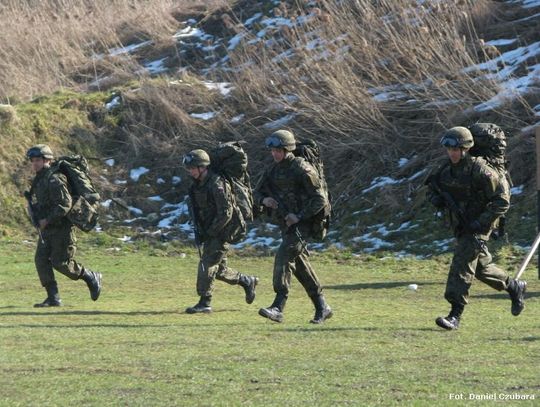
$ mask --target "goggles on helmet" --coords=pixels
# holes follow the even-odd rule
[[[282,140],[278,137],[274,136],[270,136],[266,138],[265,143],[267,148],[283,148]]]
[[[195,157],[190,153],[184,155],[182,161],[183,164],[187,166],[188,165],[189,165],[194,161]]]
[[[26,155],[29,159],[34,158],[43,157],[43,154],[40,148],[34,148],[36,147],[29,149]]]
[[[460,147],[460,144],[458,140],[452,137],[443,137],[440,142],[442,146],[447,147],[453,148]]]

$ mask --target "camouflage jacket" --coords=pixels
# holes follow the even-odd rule
[[[482,230],[478,237],[487,241],[492,230],[497,226],[499,217],[505,214],[509,208],[510,202],[510,193],[508,184],[504,178],[483,159],[479,157],[471,157],[468,153],[459,163],[453,164],[449,161],[438,168],[432,175],[442,191],[449,193],[470,222],[477,220],[480,223]],[[456,218],[451,216],[452,223],[456,235],[460,235],[466,226],[460,225]],[[438,193],[430,186],[429,199]]]
[[[286,228],[284,218],[289,213],[293,213],[299,216],[302,223],[309,222],[309,219],[324,209],[327,202],[315,169],[304,159],[288,153],[281,162],[272,164],[263,174],[254,191],[254,202],[258,205],[262,205],[262,200],[266,197],[271,197],[278,201],[279,207],[275,210],[270,210],[272,221],[282,228]]]
[[[209,170],[206,177],[200,182],[195,180],[190,188],[191,203],[196,219],[197,227],[202,241],[209,237],[217,237],[227,240],[228,229],[233,218],[233,201],[231,195],[231,189],[228,182],[218,175]]]
[[[44,168],[38,172],[32,182],[30,190],[33,208],[37,220],[46,219],[50,227],[61,226],[69,222],[65,215],[70,211],[72,204],[72,199],[68,189],[68,185],[66,177],[62,174],[50,168]]]

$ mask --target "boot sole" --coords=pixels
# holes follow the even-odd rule
[[[96,293],[95,294],[91,293],[91,299],[96,302],[100,295],[102,286],[102,274],[100,273],[95,273],[95,277],[97,282],[98,288]]]
[[[333,316],[333,312],[331,309],[328,314],[321,319],[319,320],[314,319],[310,320],[310,323],[315,324],[321,324],[325,322],[325,321],[329,319]]]
[[[450,331],[452,330],[456,330],[459,328],[452,325],[449,325],[444,318],[440,317],[438,317],[435,322],[436,322],[437,325],[442,328]]]
[[[257,278],[255,278],[252,285],[253,287],[252,289],[253,295],[252,297],[248,297],[247,294],[245,300],[247,304],[252,304],[255,299],[256,295],[256,286],[258,285],[259,279]]]
[[[186,309],[185,313],[192,315],[197,314],[208,314],[212,313],[212,309],[198,310],[192,310]]]
[[[55,304],[43,304],[39,303],[41,304],[34,304],[33,308],[44,308],[55,307],[59,307],[63,305],[61,303]]]
[[[260,316],[261,316],[275,322],[280,323],[283,321],[283,317],[279,318],[280,317],[276,318],[272,317],[271,314],[267,313],[265,309],[263,308],[261,308],[258,312]]]
[[[521,293],[522,301],[523,305],[518,310],[514,310],[513,306],[511,309],[511,312],[513,316],[518,316],[522,312],[525,307],[524,300],[524,296],[526,292],[527,286],[527,284],[524,280],[524,284],[522,294]]]

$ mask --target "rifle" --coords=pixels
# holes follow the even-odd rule
[[[274,189],[270,180],[268,180],[266,184],[268,187],[271,197],[278,202],[278,208],[283,208],[282,214],[285,213],[283,217],[290,213],[291,213],[287,206],[284,203],[280,196]],[[298,227],[298,224],[295,224],[288,227],[288,231],[292,227],[302,247],[306,252],[308,256],[310,255],[309,251],[307,247],[307,243],[303,237]]]
[[[194,233],[194,241],[197,248],[201,267],[204,273],[204,264],[202,260],[201,242],[200,233],[198,227],[198,222],[195,209],[193,205],[194,201],[191,194],[191,192],[188,197],[188,201],[187,204],[190,216],[192,221],[192,225]]]
[[[440,195],[443,199],[447,208],[451,211],[449,212],[454,215],[464,230],[470,232],[474,239],[478,247],[485,253],[487,252],[486,246],[484,241],[479,238],[477,234],[469,230],[469,221],[463,209],[459,207],[452,196],[449,192],[442,191],[436,180],[434,176],[431,176],[429,182],[432,187],[436,193]]]
[[[31,194],[28,190],[24,192],[24,197],[26,198],[27,202],[27,211],[31,221],[32,225],[34,226],[38,233],[41,243],[43,244],[45,243],[43,237],[39,224],[39,220],[36,218],[35,213],[33,207]]]

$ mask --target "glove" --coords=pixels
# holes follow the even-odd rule
[[[439,195],[433,195],[430,200],[430,201],[436,208],[441,209],[445,207],[446,205],[443,197]]]
[[[476,233],[481,232],[482,228],[482,227],[479,221],[478,220],[474,220],[469,223],[468,228],[472,233]]]

